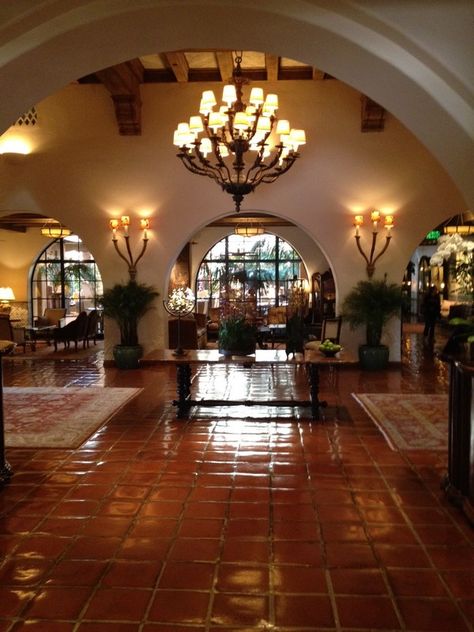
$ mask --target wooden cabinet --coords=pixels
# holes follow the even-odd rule
[[[332,271],[328,270],[323,273],[316,272],[312,276],[311,292],[312,298],[312,323],[322,322],[323,318],[331,318],[335,316],[335,286]]]
[[[474,430],[473,426],[474,406],[474,392],[473,388],[474,372],[474,367],[449,358],[450,368],[449,420],[448,473],[445,482],[445,489],[449,497],[453,502],[461,507],[472,524],[474,524]]]

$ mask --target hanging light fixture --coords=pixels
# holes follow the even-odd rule
[[[248,237],[252,237],[264,234],[265,230],[264,226],[257,221],[257,220],[253,218],[249,218],[245,223],[240,223],[235,226],[234,230],[234,234],[245,238]]]
[[[42,235],[53,239],[57,239],[62,237],[69,236],[73,233],[71,230],[65,227],[60,223],[56,221],[52,220],[48,220],[41,229],[41,233]]]
[[[451,235],[455,234],[466,235],[474,234],[474,224],[470,223],[474,220],[472,213],[468,212],[466,213],[462,213],[452,218],[446,222],[443,226],[443,230],[444,234]]]
[[[224,86],[222,99],[223,105],[216,109],[217,103],[213,90],[207,90],[203,92],[199,111],[201,115],[191,116],[189,123],[180,123],[174,133],[174,143],[179,149],[178,157],[190,172],[214,179],[224,191],[232,195],[235,205],[235,210],[239,212],[244,196],[253,191],[260,183],[270,183],[289,170],[299,156],[298,148],[306,142],[305,132],[301,129],[291,129],[289,121],[277,119],[278,99],[277,94],[268,94],[264,99],[263,88],[254,87],[251,91],[248,104],[244,103],[242,87],[249,81],[242,76],[242,53],[236,55],[231,84]],[[272,132],[280,138],[273,147],[270,139]]]

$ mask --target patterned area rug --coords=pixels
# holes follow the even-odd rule
[[[392,449],[406,450],[425,449],[446,451],[448,447],[448,395],[425,394],[353,394],[351,394],[364,409],[383,433]]]
[[[60,448],[73,449],[78,447],[127,403],[140,393],[142,389],[136,388],[71,387],[65,388],[40,387],[4,387],[4,402],[5,443],[7,447],[38,448]]]

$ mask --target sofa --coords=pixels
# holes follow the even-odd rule
[[[185,349],[205,349],[207,345],[207,314],[195,313],[180,319],[180,346]],[[169,346],[170,350],[178,347],[178,318],[168,320]]]

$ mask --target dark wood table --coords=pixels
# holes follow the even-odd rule
[[[188,419],[190,409],[194,406],[232,406],[237,405],[254,406],[287,406],[310,407],[312,419],[321,419],[321,408],[325,407],[328,403],[319,399],[319,370],[322,366],[335,368],[356,363],[357,359],[348,353],[342,351],[333,357],[326,357],[321,352],[314,350],[308,350],[303,353],[290,354],[289,358],[284,350],[264,349],[258,349],[253,355],[245,356],[234,356],[226,357],[217,350],[187,350],[185,355],[177,356],[171,349],[164,349],[151,352],[140,360],[140,366],[155,365],[176,365],[177,387],[178,399],[173,401],[173,405],[177,406],[178,418]],[[309,391],[309,400],[286,399],[282,400],[229,400],[193,399],[191,395],[192,375],[192,367],[203,364],[213,365],[222,364],[237,364],[246,367],[269,365],[305,365],[307,370]]]
[[[6,459],[5,450],[4,420],[3,401],[3,357],[12,353],[16,345],[11,341],[0,340],[0,484],[3,484],[8,481],[12,474],[12,470],[10,465]]]
[[[31,346],[32,351],[36,351],[36,343],[40,340],[46,340],[47,344],[50,346],[53,335],[54,330],[58,328],[56,325],[48,325],[44,326],[32,327],[27,327],[26,331],[29,337],[29,341]]]

